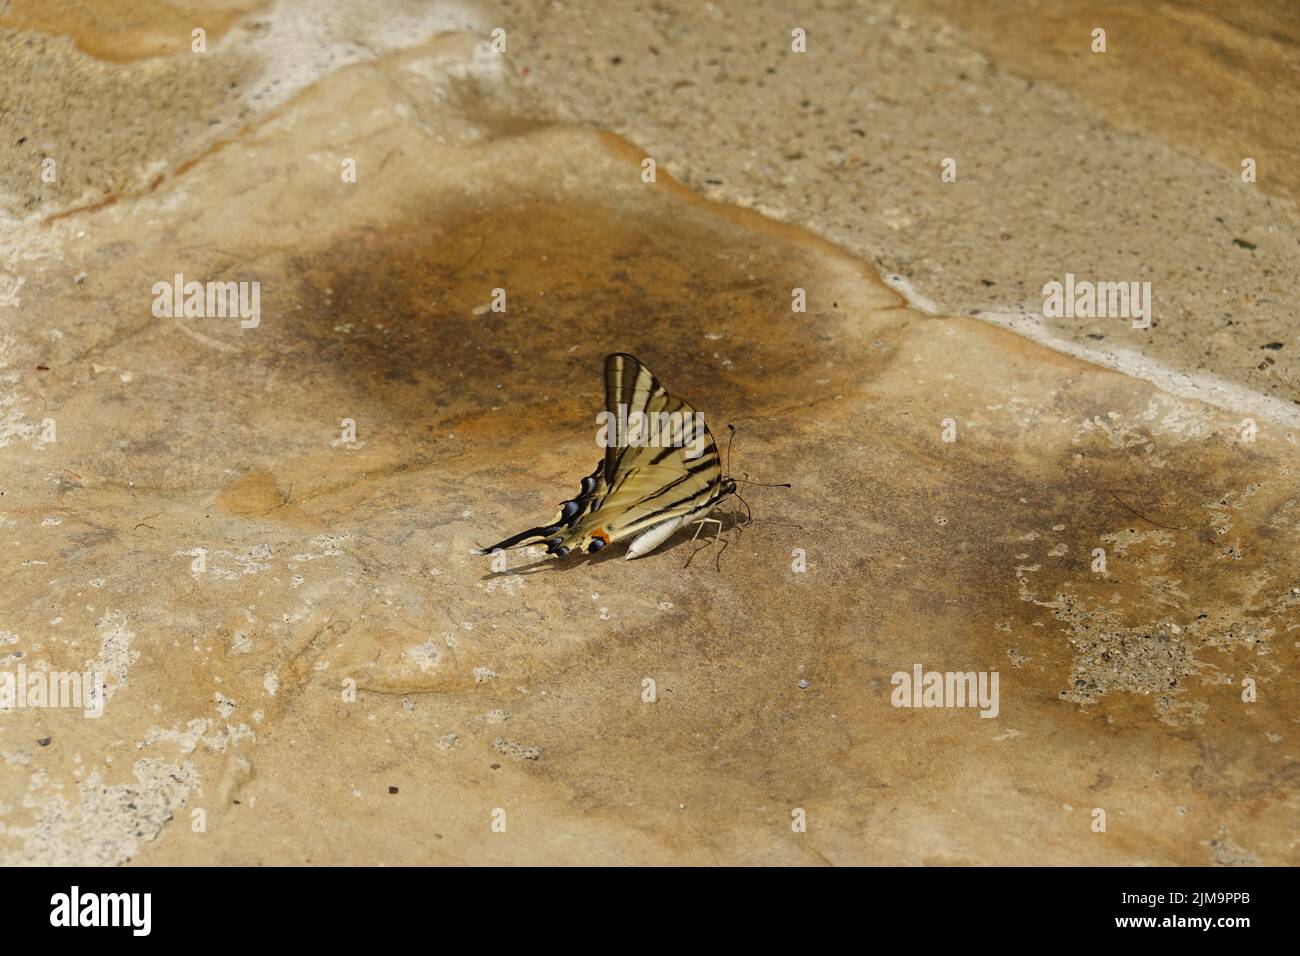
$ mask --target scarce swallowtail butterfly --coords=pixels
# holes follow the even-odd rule
[[[604,458],[582,482],[577,496],[560,504],[560,510],[551,523],[523,531],[479,551],[487,555],[497,550],[539,545],[560,558],[575,550],[593,554],[614,543],[630,539],[626,559],[648,555],[685,523],[703,518],[736,489],[736,481],[723,475],[717,447],[700,414],[684,401],[671,395],[642,363],[626,353],[613,353],[605,360]]]

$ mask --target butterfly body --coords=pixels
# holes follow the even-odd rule
[[[629,560],[647,554],[656,548],[683,524],[685,518],[680,516],[660,523],[633,540],[628,549],[625,556]]]
[[[605,457],[581,483],[578,495],[562,504],[552,523],[516,534],[481,552],[542,544],[548,553],[563,557],[575,549],[591,554],[615,542],[631,539],[627,559],[649,554],[689,520],[702,518],[737,488],[734,480],[723,475],[716,445],[701,417],[687,403],[670,395],[644,365],[630,355],[614,352],[605,362],[606,415],[619,415],[623,427],[614,429],[615,441],[605,441]],[[672,421],[678,426],[669,444],[645,444],[648,429],[626,429],[628,409],[640,421]]]

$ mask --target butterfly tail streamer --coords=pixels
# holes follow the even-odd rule
[[[533,528],[511,536],[493,545],[479,549],[477,553],[481,555],[487,555],[499,550],[506,550],[526,546],[530,544],[537,543],[553,535],[559,527],[553,525]]]

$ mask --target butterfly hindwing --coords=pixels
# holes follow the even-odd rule
[[[632,468],[619,476],[617,487],[611,491],[598,510],[588,514],[569,534],[575,544],[587,539],[599,539],[608,544],[625,539],[669,519],[686,515],[709,499],[712,486],[705,478],[666,464]]]
[[[605,496],[607,489],[604,479],[605,465],[603,461],[598,463],[592,474],[583,479],[578,494],[574,498],[561,503],[560,510],[550,524],[529,529],[507,538],[489,547],[482,549],[481,553],[487,554],[499,549],[507,549],[539,544],[573,528],[589,513],[591,508]]]

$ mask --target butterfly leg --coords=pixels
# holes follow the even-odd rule
[[[723,523],[720,519],[712,518],[704,518],[697,522],[696,521],[697,529],[691,540],[691,545],[698,538],[705,524],[711,523],[718,525],[718,533],[715,542],[709,543],[706,547],[716,544],[720,538],[723,527]],[[683,568],[688,567],[690,562],[698,551],[704,549],[693,549]]]
[[[720,572],[720,562],[722,554],[731,542],[730,538],[726,541],[721,541],[722,526],[719,521],[719,528],[715,543],[720,543],[720,546],[715,554],[715,569]],[[741,532],[737,527],[737,535]]]

